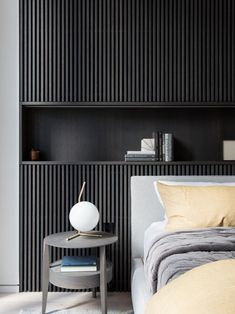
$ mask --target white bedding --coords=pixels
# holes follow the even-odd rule
[[[141,258],[137,258],[133,260],[132,271],[131,289],[132,299],[134,314],[142,314],[144,313],[145,305],[152,295],[150,293],[147,289],[145,282],[144,267],[143,263]]]
[[[136,314],[143,314],[144,312],[145,305],[149,299],[152,295],[151,294],[147,288],[145,281],[144,269],[144,265],[142,259],[140,258],[136,258],[133,260],[132,269],[131,292],[132,296],[132,300],[134,312]],[[158,233],[163,231],[165,227],[166,221],[164,220],[165,221],[155,222],[153,223],[146,229],[144,237],[144,247],[148,247],[149,244],[155,236]]]
[[[149,245],[157,234],[162,232],[165,228],[166,222],[168,221],[164,220],[163,221],[155,222],[152,223],[146,230],[144,234],[144,257],[145,255],[145,249],[149,247]]]

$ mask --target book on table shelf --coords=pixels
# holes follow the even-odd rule
[[[62,258],[61,267],[61,272],[65,272],[82,271],[97,271],[97,258],[94,256],[65,256]]]

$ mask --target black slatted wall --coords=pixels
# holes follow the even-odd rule
[[[170,105],[235,106],[235,0],[20,0],[20,123],[22,128],[34,134],[37,124],[30,124],[29,130],[24,124],[28,105],[49,106],[90,106],[95,105],[108,106],[165,106]],[[49,234],[70,229],[68,218],[69,209],[75,202],[83,180],[87,182],[87,198],[98,206],[101,216],[99,228],[104,229],[106,223],[114,223],[120,241],[107,252],[114,263],[114,277],[111,289],[123,291],[130,289],[130,229],[129,180],[132,175],[235,175],[235,167],[233,163],[214,162],[200,163],[138,164],[87,162],[80,164],[69,164],[66,160],[62,162],[35,163],[20,162],[20,180],[20,291],[40,291],[41,285],[42,238]],[[52,249],[52,259],[59,259],[66,252]],[[29,134],[24,131],[21,135],[20,143],[28,143]],[[220,127],[216,127],[215,138],[220,132]],[[229,132],[229,138],[234,137],[232,128]],[[54,139],[51,143],[52,147],[58,143]],[[28,156],[30,147],[23,155]],[[94,160],[95,156],[90,156],[89,160]],[[35,121],[41,119],[40,113]],[[121,123],[115,127],[123,127]],[[36,139],[34,145],[38,145]]]
[[[42,241],[45,236],[52,233],[69,230],[71,228],[68,219],[69,210],[77,200],[78,193],[83,181],[87,181],[87,190],[86,199],[97,205],[100,212],[99,228],[103,229],[104,223],[114,223],[119,241],[108,250],[108,255],[114,263],[113,281],[111,288],[117,291],[125,291],[130,289],[130,269],[131,265],[130,252],[130,204],[129,199],[130,177],[134,175],[235,175],[235,164],[217,163],[210,164],[202,163],[180,163],[143,165],[97,163],[91,164],[53,164],[26,164],[21,166],[21,216],[20,280],[20,291],[40,291],[41,283]],[[52,260],[56,260],[69,253],[62,250],[52,249]],[[59,290],[55,287],[50,287],[54,292]]]
[[[109,102],[123,102],[206,103],[235,103],[235,0],[21,0],[20,16],[21,38],[20,43],[21,61],[21,79],[20,98],[22,102]]]

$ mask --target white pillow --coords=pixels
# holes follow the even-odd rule
[[[147,249],[148,251],[148,248],[152,241],[155,237],[155,236],[164,231],[165,231],[165,227],[167,222],[167,220],[165,220],[161,221],[154,222],[145,230],[144,237],[144,250],[145,254]]]
[[[225,182],[221,183],[217,182],[193,182],[175,181],[155,181],[154,184],[155,190],[160,203],[163,207],[164,209],[164,205],[161,197],[157,187],[157,182],[159,182],[166,185],[172,185],[179,186],[177,185],[194,186],[235,186],[235,182]]]

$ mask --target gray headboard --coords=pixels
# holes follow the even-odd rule
[[[227,182],[235,182],[235,176],[132,176],[131,179],[131,236],[132,254],[132,258],[139,257],[143,256],[143,251],[144,233],[148,226],[153,222],[162,220],[164,217],[164,212],[162,207],[157,198],[156,193],[154,189],[153,182],[158,180],[179,181],[189,181],[196,182],[194,181]]]

